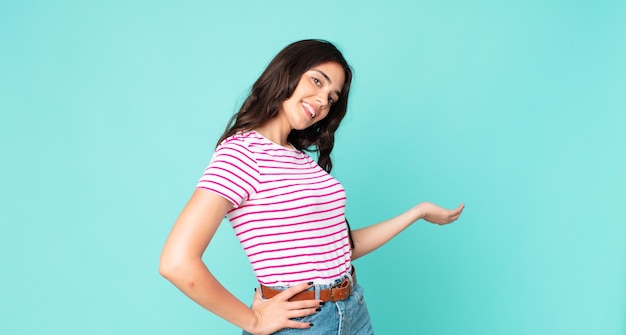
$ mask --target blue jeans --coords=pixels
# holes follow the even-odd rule
[[[374,334],[369,315],[365,302],[363,294],[363,288],[359,285],[355,283],[352,295],[344,300],[332,302],[327,302],[321,307],[321,311],[309,316],[292,319],[301,322],[307,322],[315,324],[311,327],[306,329],[285,328],[273,334],[276,335],[370,335]],[[326,289],[333,285],[315,285],[311,290]],[[251,335],[244,331],[242,335]]]

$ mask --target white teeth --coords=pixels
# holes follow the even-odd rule
[[[307,111],[308,111],[311,116],[311,118],[314,118],[316,114],[315,111],[309,104],[305,103],[303,105]]]

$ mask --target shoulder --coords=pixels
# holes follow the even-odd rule
[[[231,149],[238,149],[247,151],[253,155],[264,154],[270,154],[276,151],[282,151],[289,150],[278,146],[252,129],[251,131],[242,131],[238,132],[233,135],[228,137],[221,142],[215,150],[221,150],[222,148]]]
[[[246,165],[256,170],[258,166],[257,160],[259,149],[257,148],[255,134],[249,131],[244,131],[242,132],[238,132],[226,138],[218,145],[212,158],[212,162],[219,161],[229,161],[234,165]]]
[[[235,151],[245,154],[253,155],[253,143],[250,138],[252,134],[249,132],[237,132],[237,133],[228,137],[218,144],[216,149],[216,153]]]

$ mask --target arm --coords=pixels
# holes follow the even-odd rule
[[[269,334],[285,327],[298,328],[309,328],[309,324],[289,320],[289,318],[300,317],[313,314],[321,302],[316,300],[292,302],[286,301],[293,295],[310,287],[308,283],[296,285],[271,299],[263,300],[257,292],[251,309],[236,298],[219,283],[202,261],[201,257],[226,213],[233,206],[230,202],[213,192],[202,189],[196,189],[191,198],[176,221],[162,251],[159,272],[190,298],[208,310],[252,334]]]
[[[436,224],[443,225],[454,222],[461,214],[464,208],[463,204],[452,210],[445,209],[431,203],[426,202],[420,204],[401,214],[393,218],[367,227],[355,230],[352,233],[354,244],[355,245],[352,254],[352,261],[360,257],[373,251],[386,243],[413,223],[420,219]]]

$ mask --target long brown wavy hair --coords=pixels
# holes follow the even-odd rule
[[[292,130],[288,136],[288,142],[297,149],[317,153],[318,157],[318,163],[325,171],[330,172],[332,168],[332,161],[330,155],[333,149],[335,133],[346,113],[352,75],[351,69],[341,53],[332,43],[324,40],[309,39],[295,42],[289,45],[277,54],[251,88],[250,93],[237,113],[232,117],[218,143],[240,131],[253,130],[278,114],[279,109],[284,101],[290,98],[304,73],[317,65],[328,62],[335,62],[342,66],[345,73],[345,81],[338,100],[332,105],[326,118],[303,130]]]

